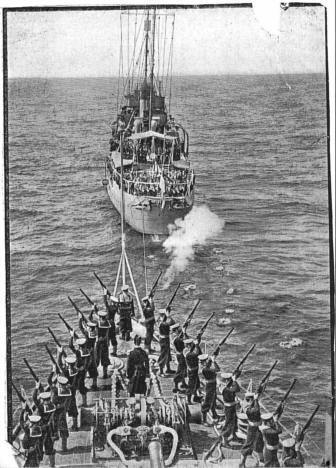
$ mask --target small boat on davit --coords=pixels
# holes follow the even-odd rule
[[[124,201],[125,221],[136,231],[147,234],[168,234],[168,225],[173,224],[176,219],[184,217],[193,207],[195,176],[189,161],[189,137],[187,131],[170,115],[172,76],[172,52],[175,15],[171,13],[158,13],[154,10],[151,15],[149,11],[141,13],[121,12],[121,19],[127,18],[127,33],[120,36],[125,38],[121,44],[119,85],[122,84],[122,98],[119,104],[119,89],[117,103],[118,113],[117,118],[111,125],[112,133],[110,141],[110,152],[106,159],[104,184],[114,206],[120,213],[122,200],[121,191],[124,186]],[[127,76],[122,78],[127,61]],[[132,36],[133,54],[129,51]],[[129,18],[134,15],[134,24]],[[142,30],[144,38],[139,39]],[[169,103],[165,102],[167,94]],[[124,179],[123,185],[120,178]]]

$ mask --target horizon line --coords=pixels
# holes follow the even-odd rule
[[[246,73],[237,72],[231,73],[210,73],[206,74],[202,73],[178,74],[172,75],[172,77],[190,77],[195,76],[199,77],[206,76],[265,76],[270,75],[274,76],[293,75],[325,74],[326,74],[326,71],[291,71],[293,72],[276,73],[268,72]],[[121,78],[127,79],[127,77],[120,77],[117,75],[102,75],[96,76],[96,75],[66,76],[44,76],[33,75],[29,76],[13,76],[11,77],[7,76],[8,80],[17,79],[81,79],[94,78],[98,79],[105,78]]]

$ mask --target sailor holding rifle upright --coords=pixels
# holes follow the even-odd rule
[[[43,457],[43,452],[41,452],[41,446],[42,432],[40,424],[41,422],[41,416],[37,415],[29,414],[27,418],[27,413],[25,408],[23,408],[20,414],[20,426],[24,433],[22,441],[22,446],[25,451],[26,459],[24,467],[34,468],[39,467],[41,461]]]
[[[174,373],[170,367],[171,358],[170,343],[170,326],[174,324],[173,320],[170,316],[170,309],[159,309],[159,317],[158,321],[159,325],[159,334],[160,354],[158,359],[158,363],[160,370],[160,375],[168,375]],[[164,368],[166,368],[166,372],[164,374]]]
[[[96,363],[97,369],[100,363],[103,368],[103,379],[106,379],[108,377],[107,373],[107,369],[110,363],[109,354],[108,344],[109,340],[109,336],[111,325],[108,319],[107,315],[107,311],[99,310],[95,303],[90,313],[89,318],[90,321],[98,324],[97,327],[96,355]]]
[[[199,368],[199,362],[198,358],[202,353],[200,346],[200,342],[201,338],[199,336],[195,341],[191,338],[184,340],[185,350],[184,350],[187,369],[188,384],[187,393],[188,404],[196,403],[201,401],[201,399],[197,394],[200,387],[200,382],[198,374]]]
[[[132,331],[132,318],[135,315],[134,310],[134,304],[133,299],[129,291],[129,286],[124,284],[118,298],[119,304],[119,308],[120,320],[119,324],[121,339],[126,341],[130,341],[130,334]]]
[[[109,341],[112,346],[112,356],[117,356],[117,344],[115,320],[115,316],[118,311],[118,299],[114,296],[110,295],[106,287],[105,287],[103,291],[104,297],[104,303],[106,308],[107,314],[107,318],[110,324],[109,335]]]
[[[221,370],[216,362],[216,356],[212,355],[210,358],[208,354],[202,354],[198,356],[198,358],[201,365],[201,373],[205,386],[205,394],[204,399],[201,406],[202,416],[202,422],[204,425],[208,425],[207,420],[207,414],[210,410],[212,412],[212,416],[214,420],[218,420],[218,416],[216,410],[216,400],[217,392],[216,379],[217,373]]]
[[[260,430],[262,434],[264,442],[264,467],[278,467],[280,466],[278,458],[279,440],[279,435],[282,431],[278,421],[279,417],[279,413],[265,413],[261,415],[262,423]]]
[[[233,373],[223,373],[219,374],[218,378],[219,382],[219,390],[222,394],[223,399],[224,403],[225,417],[225,422],[224,426],[222,430],[222,435],[224,439],[224,445],[230,448],[229,438],[236,438],[237,423],[236,404],[237,404],[236,395],[240,390],[239,383],[238,385],[237,379],[240,375],[240,370],[238,370]]]
[[[177,362],[177,369],[175,373],[173,381],[174,381],[174,385],[173,392],[176,393],[179,391],[186,392],[184,391],[188,388],[185,379],[187,375],[187,367],[185,357],[183,352],[185,347],[183,339],[184,335],[181,325],[177,323],[171,326],[171,330],[175,337],[173,340],[173,345]]]
[[[58,349],[58,364],[63,374],[68,380],[68,386],[71,391],[71,397],[69,397],[69,401],[67,407],[67,412],[68,416],[72,418],[73,424],[71,428],[72,430],[77,431],[78,429],[78,412],[76,398],[76,392],[78,388],[78,377],[77,358],[75,354],[67,355],[63,347],[61,345]]]
[[[93,381],[91,389],[94,391],[98,389],[97,385],[97,381],[98,373],[96,361],[97,361],[97,350],[96,343],[98,334],[97,327],[97,323],[90,321],[85,321],[83,317],[78,313],[79,323],[79,328],[86,339],[86,343],[82,345],[90,354],[90,359],[86,360],[87,369],[89,376]],[[80,346],[78,342],[78,344],[81,349],[81,344]]]
[[[151,345],[153,338],[154,333],[155,317],[154,313],[155,309],[154,301],[153,297],[145,296],[142,300],[142,307],[144,318],[143,324],[146,328],[145,349],[149,354],[152,352]]]

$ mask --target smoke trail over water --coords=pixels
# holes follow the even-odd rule
[[[204,245],[208,239],[220,233],[224,225],[224,221],[221,219],[205,205],[201,205],[192,209],[183,220],[181,219],[176,220],[174,225],[169,227],[170,233],[169,237],[164,241],[163,246],[166,253],[170,255],[171,259],[171,263],[164,276],[165,283],[163,289],[167,289],[177,273],[184,271],[189,261],[193,259],[194,253],[194,247],[197,245]]]

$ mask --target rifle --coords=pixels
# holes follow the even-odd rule
[[[198,306],[201,301],[199,298],[197,302],[194,306],[192,310],[185,321],[182,326],[182,330],[184,327],[185,331],[189,325]]]
[[[265,391],[268,380],[270,376],[270,375],[277,364],[278,362],[278,360],[277,359],[274,363],[264,376],[261,381],[258,387],[258,392],[256,392],[260,395]]]
[[[281,400],[274,414],[278,414],[279,418],[280,417],[283,411],[284,405],[297,380],[298,379],[293,379],[293,381],[287,391],[283,398]]]
[[[173,301],[174,300],[179,288],[180,288],[181,283],[178,283],[178,285],[173,294],[171,298],[166,307],[166,309],[170,308],[171,305]]]
[[[96,305],[86,293],[80,288],[80,291],[87,300],[91,305],[97,307]]]
[[[238,365],[233,372],[233,374],[237,374],[240,370],[240,369],[244,363],[247,359],[248,357],[254,349],[255,348],[255,344],[253,344],[241,360]]]
[[[112,296],[112,295],[105,285],[96,273],[94,271],[94,275],[95,277],[99,282],[102,287],[102,288],[107,290],[107,294],[110,296]]]
[[[49,327],[47,328],[49,332],[54,340],[57,346],[60,347],[62,346],[58,340],[55,335]]]
[[[80,337],[78,335],[74,330],[69,324],[61,315],[61,314],[58,313],[58,315],[65,325],[69,332],[73,331],[74,333],[74,338],[77,339]]]
[[[34,371],[31,367],[28,362],[25,358],[23,358],[24,362],[29,370],[33,378],[36,382],[39,382],[39,379]]]
[[[62,370],[56,361],[50,350],[46,344],[45,347],[53,364],[54,364],[56,368],[56,372],[60,373],[58,374],[63,374],[63,372]]]
[[[87,320],[83,313],[74,302],[70,297],[69,295],[68,298],[72,305],[75,309],[81,316],[82,320],[86,323],[87,323]]]
[[[214,311],[211,315],[205,322],[202,326],[200,330],[197,335],[197,339],[200,340],[202,337],[210,321],[213,317],[215,315]]]
[[[153,285],[148,295],[149,298],[155,297],[154,296],[156,288],[161,276],[162,276],[162,272],[161,270]]]
[[[24,398],[22,394],[17,388],[13,382],[12,380],[12,385],[20,401],[25,404],[30,414],[32,414],[32,410],[27,399]]]
[[[234,328],[232,328],[227,334],[218,344],[212,354],[214,355],[212,356],[218,356],[218,355],[220,351],[221,346],[224,344],[231,334],[233,332]]]
[[[298,441],[302,442],[304,438],[305,434],[309,428],[314,417],[318,410],[320,406],[321,405],[317,405],[313,412],[301,430],[298,437],[297,441]]]

